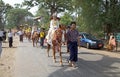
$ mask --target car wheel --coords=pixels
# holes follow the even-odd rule
[[[86,47],[87,47],[88,50],[90,48],[90,44],[88,42]]]

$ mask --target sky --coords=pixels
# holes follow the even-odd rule
[[[7,3],[13,6],[15,5],[13,4],[19,3],[20,4],[25,0],[3,0],[3,2]],[[29,10],[34,16],[36,11],[37,11],[37,7],[34,7]]]

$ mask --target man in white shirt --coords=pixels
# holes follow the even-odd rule
[[[10,48],[14,45],[12,45],[13,41],[13,32],[12,34],[11,29],[8,33],[8,36],[9,46]]]
[[[20,42],[23,42],[23,38],[24,32],[21,30],[18,31],[19,37]]]
[[[3,32],[0,28],[0,56],[1,58],[2,48],[2,43],[3,39],[2,41],[3,36]]]

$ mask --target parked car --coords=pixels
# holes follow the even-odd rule
[[[80,45],[89,49],[90,48],[96,48],[100,49],[103,48],[104,44],[103,41],[96,38],[92,35],[84,32],[80,32],[79,35],[81,37],[80,40]]]

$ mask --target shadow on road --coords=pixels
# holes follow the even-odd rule
[[[60,67],[62,68],[50,74],[49,77],[120,77],[120,59],[118,58],[113,58],[105,55],[97,54],[92,53],[94,54],[87,52],[82,52],[78,54],[80,55],[78,56],[86,55],[86,56],[88,55],[93,57],[96,58],[96,55],[101,56],[101,59],[96,60],[92,60],[88,59],[91,57],[87,57],[85,58],[83,57],[79,58],[79,62],[77,63],[78,67],[76,68],[70,67],[66,65],[62,67]],[[68,57],[63,57],[66,58]],[[56,66],[51,66],[54,67]]]
[[[11,48],[9,47],[1,47],[4,48]],[[16,47],[12,46],[14,47],[10,47],[13,48],[18,48]]]

